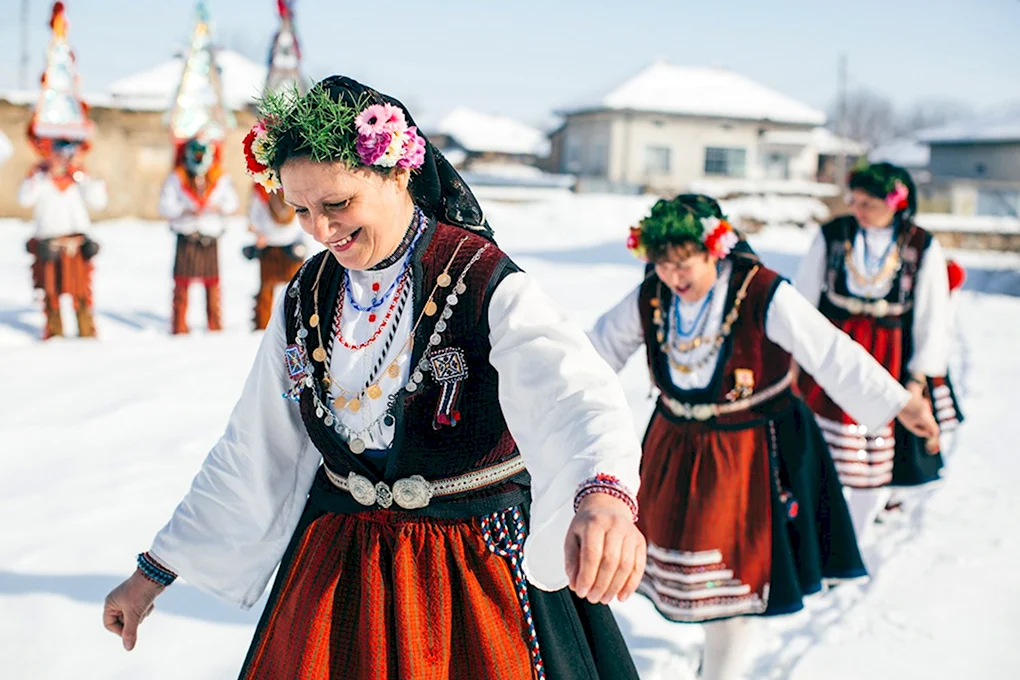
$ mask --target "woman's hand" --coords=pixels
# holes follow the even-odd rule
[[[120,636],[125,649],[129,651],[133,649],[137,640],[137,629],[142,620],[150,614],[154,607],[153,601],[166,588],[146,578],[137,570],[130,577],[107,595],[104,606],[104,625],[106,629]]]
[[[607,604],[617,597],[623,602],[636,590],[644,572],[646,557],[646,544],[643,536],[634,524],[632,512],[625,502],[605,493],[592,493],[582,500],[568,529],[565,547],[566,564],[570,587],[578,596],[591,602]]]
[[[915,435],[929,440],[939,438],[939,427],[934,417],[930,403],[918,392],[912,390],[909,400],[897,417],[903,426]]]

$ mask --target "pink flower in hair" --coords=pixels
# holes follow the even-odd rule
[[[404,131],[407,126],[403,112],[399,107],[388,104],[375,104],[365,108],[355,119],[355,125],[360,136],[367,136],[384,132]]]
[[[356,150],[363,165],[374,165],[385,155],[393,137],[393,133],[386,131],[369,134],[359,134],[356,146]]]
[[[909,191],[902,181],[896,180],[894,184],[894,190],[885,196],[885,202],[888,207],[897,211],[905,209],[909,206]]]
[[[421,167],[424,163],[426,152],[426,146],[424,138],[418,132],[416,126],[408,127],[403,146],[403,152],[401,157],[397,164],[398,168],[415,169]]]

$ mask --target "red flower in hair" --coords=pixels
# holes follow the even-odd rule
[[[259,162],[256,158],[252,147],[258,132],[257,127],[253,127],[244,138],[242,144],[248,172],[255,174],[263,173],[269,169],[267,166]]]

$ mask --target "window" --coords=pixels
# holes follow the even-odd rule
[[[988,216],[1016,217],[1020,216],[1020,191],[1014,191],[1002,189],[980,188],[977,193],[977,200],[976,215]]]
[[[670,173],[670,151],[669,147],[651,146],[645,147],[645,175],[665,175]]]
[[[733,177],[744,177],[746,168],[746,150],[741,148],[706,147],[704,170],[706,175],[717,175]]]
[[[596,142],[593,146],[589,166],[590,174],[596,176],[603,176],[607,174],[608,164],[608,145],[604,142]]]
[[[582,151],[580,143],[574,139],[568,139],[565,146],[565,170],[570,173],[577,173],[581,171],[582,167]]]
[[[764,167],[765,177],[769,179],[789,179],[790,173],[790,158],[789,154],[780,152],[769,152],[765,157]]]

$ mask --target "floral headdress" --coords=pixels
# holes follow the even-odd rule
[[[857,167],[850,173],[849,182],[850,189],[859,189],[884,200],[888,207],[898,212],[909,209],[911,205],[911,185],[909,176],[905,170],[889,163],[868,164],[864,162]]]
[[[364,97],[353,106],[332,97],[326,89],[318,87],[301,96],[295,87],[280,94],[268,93],[258,102],[258,120],[243,140],[243,145],[248,173],[270,193],[280,189],[278,170],[282,160],[281,146],[287,145],[289,153],[299,152],[318,162],[342,162],[350,168],[361,166],[369,167],[417,169],[423,165],[426,152],[425,140],[415,126],[408,126],[403,110],[399,107],[388,103],[370,105]]]
[[[638,226],[631,227],[626,246],[639,259],[648,261],[648,250],[661,250],[670,245],[685,241],[693,241],[701,243],[709,254],[720,259],[728,256],[740,239],[738,234],[720,211],[716,202],[706,196],[694,195],[682,195],[672,200],[660,200],[652,208],[649,215],[642,220]]]

